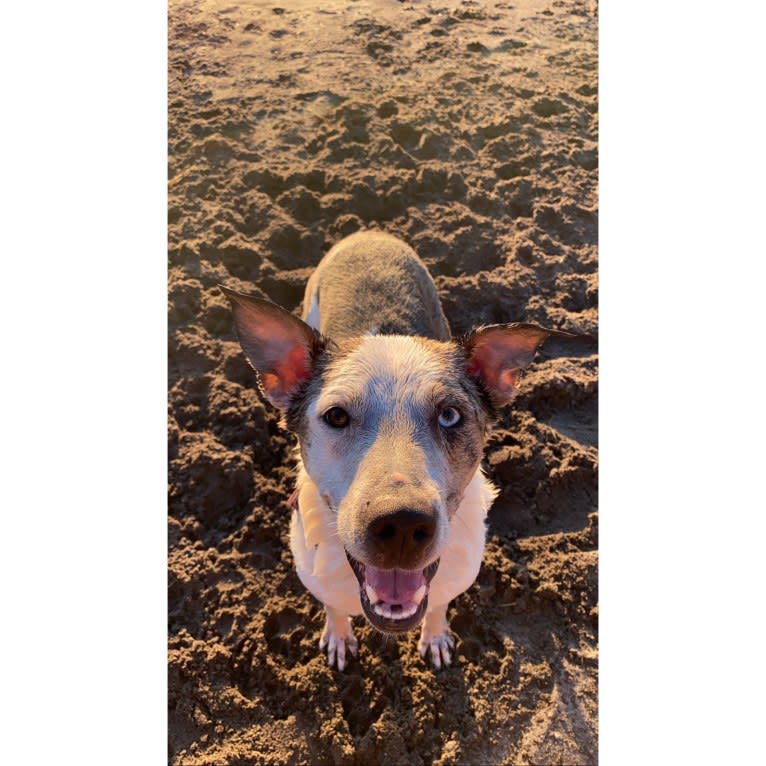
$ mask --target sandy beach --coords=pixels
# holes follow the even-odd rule
[[[485,470],[502,491],[489,514],[488,542],[479,579],[450,606],[449,620],[458,640],[454,665],[436,673],[418,655],[415,636],[387,640],[357,617],[360,654],[343,673],[330,669],[317,647],[324,613],[296,576],[288,546],[289,498],[294,488],[293,436],[280,428],[278,413],[262,401],[234,333],[229,308],[218,284],[273,300],[295,312],[309,275],[333,243],[365,227],[388,231],[411,243],[433,274],[453,335],[487,323],[522,321],[598,337],[597,203],[598,193],[597,11],[594,3],[575,0],[453,1],[228,2],[171,0],[169,4],[169,554],[169,763],[180,766],[268,764],[594,764],[598,756],[598,604],[597,425],[598,359],[594,346],[549,343],[524,376],[516,403],[504,412],[486,448]]]

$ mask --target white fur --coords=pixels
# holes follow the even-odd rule
[[[323,411],[334,404],[352,400],[356,397],[363,397],[368,403],[378,401],[382,410],[388,411],[392,405],[409,400],[417,404],[441,384],[444,376],[444,368],[440,358],[428,352],[424,345],[411,336],[397,335],[365,335],[354,350],[329,367],[326,374],[329,383],[322,391],[317,404],[318,410]]]
[[[318,300],[318,293],[314,292],[312,296],[310,305],[304,321],[314,329],[319,330],[320,324],[320,318]]]
[[[497,489],[483,474],[479,467],[467,488],[462,501],[449,523],[449,533],[438,570],[430,585],[429,602],[433,607],[446,604],[469,588],[479,574],[486,538],[486,517],[488,510],[498,493]]]
[[[293,512],[290,533],[290,543],[299,577],[306,588],[323,604],[348,615],[361,614],[361,607],[358,582],[347,560],[342,543],[338,537],[333,513],[322,499],[316,486],[301,465],[298,478],[298,509]]]

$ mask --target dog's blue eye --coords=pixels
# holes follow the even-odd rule
[[[346,411],[339,407],[332,407],[324,413],[323,418],[328,425],[334,428],[344,428],[348,426],[350,421],[350,417]]]
[[[439,425],[445,428],[450,428],[455,426],[462,421],[462,414],[457,408],[448,406],[443,408],[439,413],[438,418]]]

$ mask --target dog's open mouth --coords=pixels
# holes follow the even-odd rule
[[[361,602],[366,617],[375,628],[386,633],[398,633],[408,631],[419,624],[426,612],[428,600],[429,585],[437,570],[439,563],[439,559],[422,570],[388,569],[380,569],[363,563],[355,559],[346,551],[347,558],[359,582]]]

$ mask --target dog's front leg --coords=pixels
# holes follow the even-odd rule
[[[430,661],[433,667],[438,670],[443,666],[451,665],[451,654],[450,650],[454,648],[454,640],[449,631],[446,618],[448,603],[430,608],[425,616],[418,645],[419,653],[424,657],[430,652]]]
[[[358,650],[358,644],[352,630],[350,617],[341,611],[337,610],[325,605],[326,621],[319,645],[320,650],[327,649],[328,663],[331,667],[337,666],[338,670],[343,671],[346,664],[346,650],[347,646],[352,655],[357,656]]]

